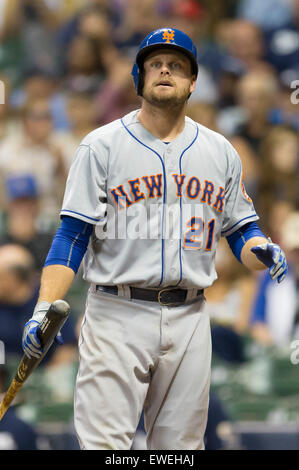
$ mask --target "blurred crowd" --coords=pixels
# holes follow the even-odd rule
[[[270,282],[268,273],[253,277],[234,259],[225,240],[220,243],[216,259],[219,278],[206,294],[211,320],[214,353],[226,361],[241,363],[245,360],[241,337],[248,335],[263,347],[290,347],[290,342],[299,337],[299,149],[298,145],[299,113],[299,0],[73,0],[0,0],[0,271],[0,339],[6,344],[6,354],[21,355],[21,336],[24,323],[30,316],[37,297],[39,276],[59,220],[59,215],[67,174],[77,146],[87,133],[139,107],[141,101],[136,95],[130,73],[138,45],[147,33],[159,27],[176,27],[190,35],[198,48],[199,75],[196,89],[189,101],[188,116],[206,126],[225,135],[238,151],[243,164],[246,189],[253,200],[260,219],[259,224],[263,231],[281,245],[286,252],[290,268],[285,282],[279,285]],[[76,361],[76,338],[81,314],[80,310],[65,332],[66,344],[58,351],[54,351],[46,361],[45,369]]]

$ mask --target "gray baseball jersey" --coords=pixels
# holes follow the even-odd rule
[[[204,288],[210,286],[217,277],[215,269],[215,252],[220,236],[227,236],[245,224],[258,219],[253,204],[244,187],[241,161],[236,151],[224,137],[186,117],[184,129],[178,137],[168,144],[156,138],[142,126],[138,119],[136,110],[117,120],[90,133],[80,144],[70,169],[61,214],[75,217],[94,225],[93,234],[84,258],[84,278],[90,282],[103,285],[128,285],[152,288],[163,286],[178,286],[184,288]]]

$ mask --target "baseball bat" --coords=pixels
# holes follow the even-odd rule
[[[0,405],[0,422],[4,415],[24,383],[46,354],[53,342],[55,337],[67,319],[70,312],[70,306],[63,300],[56,300],[51,305],[45,316],[39,326],[37,334],[43,349],[42,357],[38,358],[32,357],[31,359],[24,354],[18,366],[17,372],[8,389]]]

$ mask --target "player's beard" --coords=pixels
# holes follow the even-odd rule
[[[159,89],[154,86],[149,88],[148,90],[144,87],[142,96],[144,100],[145,100],[150,104],[159,107],[167,108],[165,107],[173,108],[180,107],[186,103],[190,95],[190,85],[186,85],[184,89],[178,91],[177,87],[173,87],[172,90],[175,90],[175,93],[167,94],[169,93],[160,92]]]

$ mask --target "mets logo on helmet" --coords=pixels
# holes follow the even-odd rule
[[[163,40],[167,41],[165,42],[168,43],[169,43],[174,40],[174,36],[175,32],[172,30],[166,30],[165,32],[164,30],[163,36]]]

